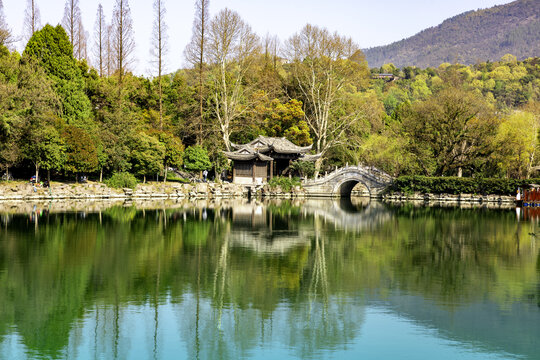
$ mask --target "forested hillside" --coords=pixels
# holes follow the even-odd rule
[[[412,37],[384,46],[376,47],[364,50],[369,66],[380,66],[386,63],[392,63],[399,67],[414,65],[420,67],[437,66],[443,62],[469,64],[485,61],[495,61],[508,53],[514,54],[519,59],[536,56],[540,56],[540,0],[518,0],[509,4],[476,11],[467,12],[446,20],[441,24],[435,27],[426,29]]]

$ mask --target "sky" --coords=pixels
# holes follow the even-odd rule
[[[224,8],[235,10],[261,37],[267,34],[278,36],[283,42],[308,23],[326,28],[352,38],[363,48],[384,45],[409,37],[428,27],[436,26],[446,19],[466,11],[486,8],[511,2],[510,0],[324,0],[210,0],[210,16],[214,15]],[[164,0],[167,11],[165,20],[168,27],[168,54],[165,60],[168,72],[186,66],[183,50],[191,38],[195,0]],[[150,44],[153,22],[153,0],[128,0],[131,10],[136,44],[135,61],[132,71],[138,75],[151,75],[150,57]],[[24,14],[27,5],[27,0],[2,0],[6,20],[14,35],[21,36],[23,28]],[[66,0],[35,0],[41,14],[41,23],[59,24],[63,16]],[[90,35],[89,46],[93,45],[93,31],[99,0],[79,0],[84,27]],[[107,22],[111,20],[115,0],[102,0]],[[21,41],[15,46],[20,52],[25,45]]]

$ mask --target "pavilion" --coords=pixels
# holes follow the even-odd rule
[[[309,155],[308,152],[312,149],[312,145],[304,147],[297,146],[285,138],[267,137],[261,135],[249,143],[241,145],[237,144],[230,144],[235,151],[228,152],[224,150],[224,154],[233,161],[233,182],[239,184],[260,184],[265,183],[274,176],[279,176],[286,175],[290,170],[291,162],[296,160],[311,161],[316,161],[321,155]]]

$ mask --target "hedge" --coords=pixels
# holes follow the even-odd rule
[[[403,176],[396,179],[393,184],[389,189],[390,192],[413,193],[454,194],[470,194],[493,195],[515,195],[517,187],[526,188],[531,184],[540,184],[540,179],[526,179],[522,180],[514,179],[482,178],[437,177],[413,176]]]

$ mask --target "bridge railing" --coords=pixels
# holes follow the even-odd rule
[[[340,168],[336,167],[333,171],[329,173],[325,173],[325,175],[314,179],[304,179],[304,184],[318,184],[323,183],[327,181],[333,177],[341,173],[345,172],[349,170],[356,170],[364,173],[366,177],[371,178],[376,181],[382,183],[389,183],[393,181],[393,177],[381,170],[375,167],[371,166],[365,166],[361,164],[356,165],[352,165],[346,164],[346,166]]]

